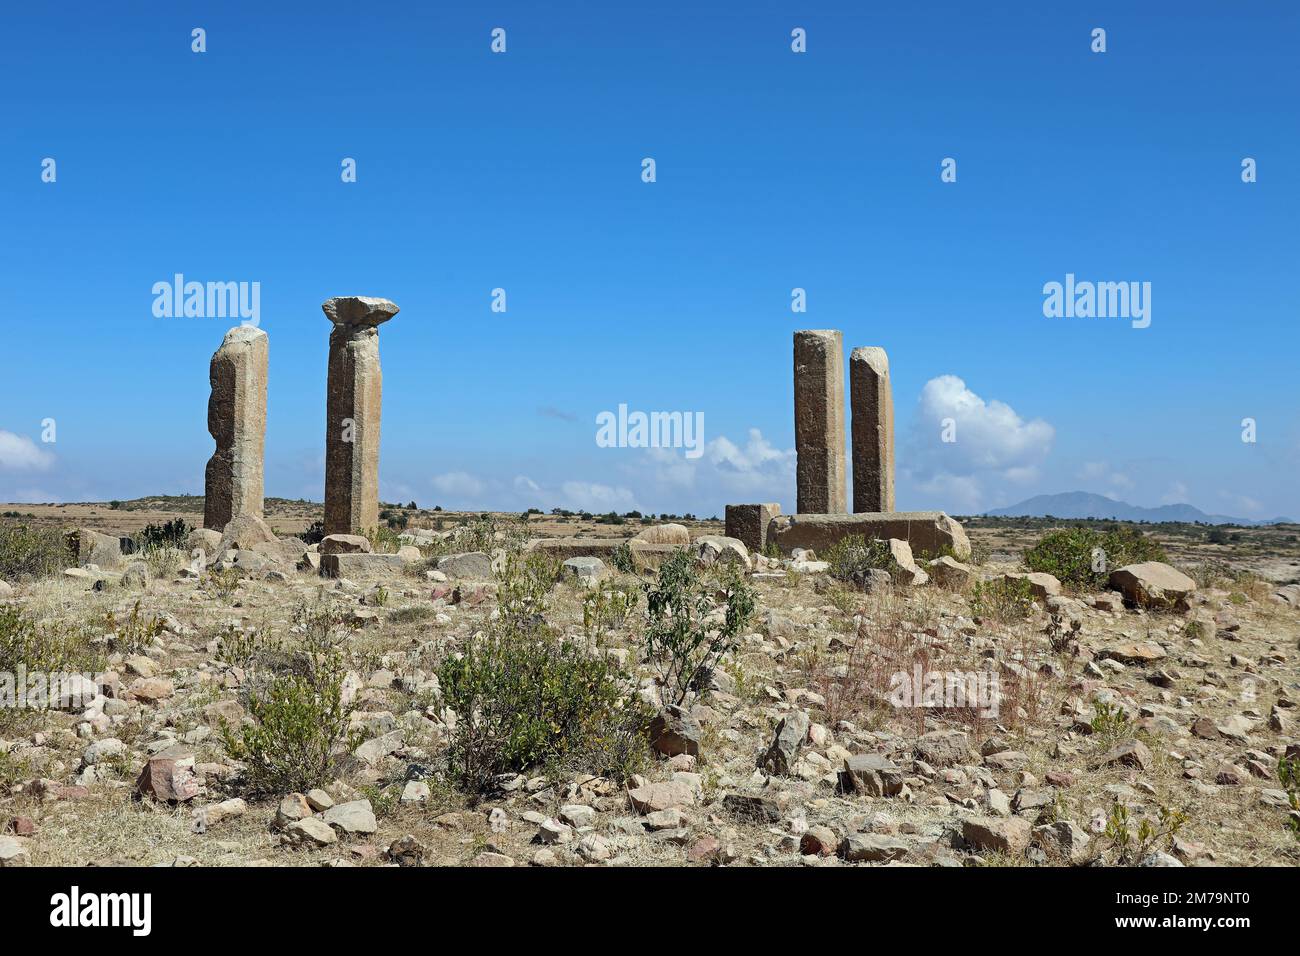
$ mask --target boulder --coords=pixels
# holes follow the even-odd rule
[[[698,756],[702,730],[699,723],[693,715],[683,707],[671,706],[658,714],[651,723],[648,732],[652,749],[663,757],[671,757],[683,754]]]
[[[971,566],[958,561],[954,558],[946,555],[929,562],[928,568],[930,575],[940,586],[953,591],[965,591],[974,581],[974,570]]]
[[[122,556],[120,539],[89,529],[82,528],[67,532],[64,537],[65,543],[72,554],[75,564],[80,567],[92,564],[102,568],[114,568],[122,562]]]
[[[1184,601],[1196,588],[1195,581],[1167,564],[1152,561],[1130,565],[1117,569],[1110,574],[1109,584],[1123,594],[1126,601],[1133,605],[1163,607],[1176,605]]]
[[[390,578],[401,574],[407,563],[397,554],[358,553],[328,554],[320,556],[321,574],[326,577],[335,578],[344,578],[354,581],[364,581]]]
[[[596,557],[576,557],[565,560],[561,566],[561,573],[565,578],[582,585],[593,585],[610,576],[610,571],[601,559]]]
[[[195,759],[192,753],[178,744],[155,755],[149,759],[136,782],[136,790],[142,796],[148,796],[163,802],[186,802],[198,795],[201,788],[200,782],[194,770]]]
[[[967,844],[977,851],[989,851],[1012,855],[1020,855],[1028,847],[1033,828],[1028,820],[1017,817],[979,817],[966,819],[963,824],[963,837]]]
[[[477,551],[444,556],[438,560],[436,569],[447,575],[449,579],[468,581],[489,581],[493,579],[492,558],[485,552]]]
[[[772,775],[786,776],[791,774],[801,748],[807,738],[812,723],[807,715],[801,711],[796,711],[783,718],[777,725],[772,743],[759,761],[759,766]]]
[[[928,582],[929,575],[916,564],[911,548],[907,541],[899,539],[889,539],[888,544],[891,560],[891,576],[896,583],[907,586],[922,585]]]
[[[1001,575],[1000,580],[1006,583],[1013,583],[1019,581],[1027,581],[1033,597],[1040,602],[1045,602],[1048,598],[1060,595],[1062,586],[1059,580],[1053,575],[1043,572],[1006,572]]]
[[[633,538],[647,544],[666,545],[685,547],[691,543],[691,535],[689,530],[683,525],[675,523],[668,523],[651,526],[643,529]]]
[[[698,564],[705,566],[711,566],[717,564],[734,564],[747,571],[751,564],[748,548],[740,540],[720,535],[705,535],[696,538],[692,544],[692,549]]]

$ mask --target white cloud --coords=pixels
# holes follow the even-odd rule
[[[905,450],[898,456],[899,470],[927,495],[940,495],[943,508],[965,514],[982,510],[988,486],[1029,485],[1039,479],[1039,467],[1049,454],[1055,434],[1053,427],[1042,419],[1025,420],[1005,402],[980,398],[956,375],[944,375],[929,380],[922,389]]]
[[[462,471],[455,471],[441,474],[433,477],[431,482],[435,489],[444,495],[462,497],[470,497],[481,495],[486,487],[482,481],[469,473]]]
[[[542,491],[540,486],[530,478],[523,475],[518,475],[514,480],[513,484],[516,491],[522,494],[536,494]]]
[[[639,510],[634,493],[626,487],[614,487],[604,484],[570,480],[562,483],[561,490],[565,507],[571,510],[582,510],[597,513],[613,511],[623,513],[634,510]]]
[[[0,468],[19,470],[46,470],[54,463],[54,456],[50,453],[42,450],[29,438],[0,429]]]
[[[1181,481],[1174,481],[1164,496],[1160,499],[1162,504],[1173,504],[1188,503],[1189,490],[1186,484]]]

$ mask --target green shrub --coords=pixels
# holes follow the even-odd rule
[[[141,602],[137,600],[128,615],[121,619],[117,618],[112,611],[107,612],[101,622],[102,629],[110,634],[110,647],[115,651],[130,655],[141,654],[154,644],[164,630],[162,619],[155,617],[147,617],[141,613]]]
[[[1027,579],[996,578],[988,581],[978,581],[972,586],[969,596],[971,611],[975,616],[1010,623],[1022,620],[1029,616],[1033,606],[1033,591]]]
[[[613,550],[610,557],[610,562],[616,571],[623,573],[634,573],[635,567],[629,542],[625,541],[617,545]]]
[[[584,635],[589,638],[598,637],[607,631],[623,625],[637,604],[640,592],[632,586],[620,586],[606,580],[588,591],[584,597],[582,606]]]
[[[193,529],[189,527],[183,519],[178,518],[161,525],[148,524],[141,532],[136,540],[139,547],[144,551],[157,548],[164,548],[185,549],[186,540]]]
[[[887,540],[875,538],[868,539],[861,535],[850,535],[840,539],[828,548],[822,558],[830,564],[830,574],[840,581],[855,583],[866,572],[873,569],[890,570],[893,563]]]
[[[343,656],[337,645],[317,634],[309,634],[304,646],[290,670],[253,680],[246,699],[253,722],[233,729],[223,721],[221,728],[222,739],[229,756],[244,763],[243,782],[245,791],[252,796],[302,792],[329,783],[334,777],[337,754],[353,742],[348,732],[352,705],[344,703],[342,691],[346,668]]]
[[[691,693],[697,693],[706,687],[715,668],[737,646],[741,632],[751,619],[756,607],[755,593],[735,567],[727,564],[719,569],[720,581],[702,581],[692,556],[687,551],[676,551],[661,564],[656,583],[643,585],[647,598],[647,618],[645,636],[646,658],[659,667],[661,699],[665,705],[681,705]],[[720,621],[714,615],[720,608],[724,612]]]
[[[9,580],[46,577],[59,572],[73,565],[73,559],[63,535],[55,529],[37,527],[24,524],[0,525],[0,579]]]
[[[1118,528],[1103,532],[1084,527],[1073,527],[1047,533],[1023,555],[1023,562],[1027,570],[1052,574],[1065,586],[1077,590],[1101,590],[1105,588],[1111,571],[1129,564],[1148,561],[1166,561],[1166,554],[1158,543],[1132,528]]]
[[[496,573],[498,604],[500,615],[513,623],[534,616],[539,616],[547,609],[549,594],[559,578],[561,565],[557,559],[541,551],[526,552],[508,551],[500,568]]]
[[[543,628],[517,627],[507,621],[470,639],[462,655],[445,658],[437,671],[445,702],[459,716],[448,752],[448,770],[456,781],[472,795],[490,791],[498,774],[523,771],[544,763],[621,780],[639,767],[645,746],[644,734],[650,716],[636,700],[626,676],[607,658],[592,656],[573,644],[556,640]]]

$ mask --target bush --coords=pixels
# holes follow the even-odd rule
[[[0,525],[0,579],[14,580],[43,577],[55,574],[71,566],[74,561],[62,534],[54,529],[22,525]]]
[[[160,548],[184,549],[187,537],[193,529],[189,527],[183,519],[179,518],[161,525],[148,524],[141,532],[137,542],[141,550],[145,551]]]
[[[660,567],[656,583],[643,585],[647,597],[646,658],[659,666],[661,700],[666,705],[681,705],[691,693],[697,693],[706,687],[715,668],[738,644],[740,633],[752,617],[756,606],[755,593],[731,564],[719,569],[721,580],[715,585],[701,579],[693,558],[687,551],[677,551],[667,558]],[[716,617],[716,610],[723,610],[721,620]]]
[[[969,597],[972,614],[981,618],[988,618],[1007,623],[1022,620],[1029,616],[1034,602],[1032,588],[1027,579],[998,578],[987,581],[978,581],[972,586]]]
[[[538,618],[547,609],[549,594],[559,578],[561,565],[558,560],[540,551],[523,553],[511,551],[506,554],[503,565],[496,575],[498,584],[497,593],[500,616],[515,624],[527,618]]]
[[[155,643],[164,630],[162,619],[155,617],[147,617],[141,614],[141,602],[137,600],[128,615],[120,620],[110,611],[106,613],[101,623],[102,628],[111,634],[109,642],[112,650],[129,655],[137,655],[144,652]]]
[[[617,572],[624,573],[632,573],[636,570],[629,542],[625,541],[617,545],[611,553],[610,563]]]
[[[1052,574],[1064,585],[1075,590],[1104,590],[1111,571],[1129,564],[1148,561],[1166,561],[1166,555],[1158,543],[1146,537],[1138,529],[1120,528],[1101,532],[1091,528],[1075,527],[1046,533],[1033,548],[1024,551],[1023,562],[1027,570]]]
[[[247,794],[255,796],[303,792],[333,780],[337,753],[352,743],[348,730],[353,706],[344,703],[342,690],[346,669],[341,651],[326,637],[311,632],[292,670],[271,675],[266,682],[255,678],[247,696],[248,710],[255,723],[234,729],[223,721],[221,728],[222,739],[229,756],[244,763],[243,781]]]
[[[470,639],[462,656],[446,658],[437,671],[445,702],[459,716],[448,752],[449,772],[466,791],[477,795],[491,790],[498,774],[523,771],[544,763],[621,780],[639,768],[645,752],[644,734],[650,715],[632,696],[628,678],[607,658],[591,656],[573,644],[558,641],[543,628],[518,627],[508,622]]]
[[[846,582],[854,582],[856,574],[860,578],[863,572],[874,569],[889,570],[893,564],[888,542],[877,538],[867,539],[861,535],[849,535],[835,542],[822,557],[830,564],[830,574],[836,579]]]

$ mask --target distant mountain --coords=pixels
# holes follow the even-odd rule
[[[1150,508],[1133,505],[1097,494],[1076,491],[1064,493],[1036,496],[1013,506],[985,512],[989,516],[1024,517],[1041,517],[1048,516],[1067,519],[1093,518],[1153,522],[1180,522],[1216,525],[1221,524],[1245,526],[1267,525],[1293,522],[1287,518],[1259,520],[1208,514],[1189,504],[1182,503]]]

